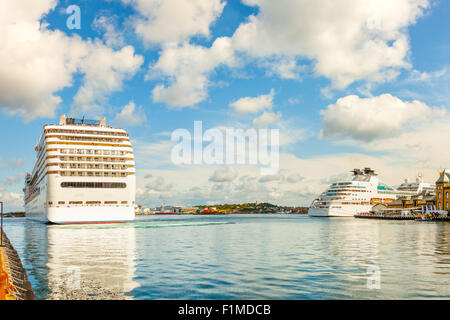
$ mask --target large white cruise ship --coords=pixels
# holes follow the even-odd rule
[[[351,181],[337,182],[332,184],[325,192],[321,194],[319,198],[314,200],[308,211],[308,215],[320,217],[351,217],[359,213],[369,212],[373,206],[379,203],[389,203],[397,198],[397,194],[395,189],[379,181],[377,176],[374,171],[369,168],[365,168],[364,170],[356,169],[353,170],[354,177]]]
[[[27,173],[25,180],[25,210],[27,218],[58,224],[73,223],[94,223],[121,222],[133,220],[135,216],[134,210],[135,202],[135,165],[133,151],[128,135],[125,130],[107,126],[105,117],[98,121],[88,120],[79,120],[61,115],[59,125],[45,125],[41,136],[35,148],[36,154],[36,160],[32,173]]]

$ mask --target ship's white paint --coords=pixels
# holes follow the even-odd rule
[[[55,136],[87,136],[95,138],[110,138],[107,133],[121,132],[125,134],[125,130],[103,126],[69,125],[62,124],[58,125],[44,125],[44,130],[52,129],[89,130],[106,133],[101,135],[81,133],[80,134],[52,133],[42,134],[37,146],[37,161],[42,158],[47,158],[43,164],[47,173],[40,182],[26,183],[24,190],[26,196],[34,189],[38,188],[40,192],[34,199],[25,203],[25,210],[27,218],[44,222],[58,223],[84,223],[117,222],[132,221],[135,217],[134,208],[136,187],[134,161],[131,145],[129,141],[122,141],[120,146],[101,146],[96,142],[86,141],[79,145],[68,145],[63,143],[71,140],[60,139]],[[119,159],[123,162],[93,161],[67,161],[68,157],[84,157],[88,155],[70,154],[64,154],[60,151],[65,149],[84,150],[97,150],[102,153],[106,151],[121,151],[130,152],[123,155],[110,155],[109,158]],[[126,188],[80,188],[62,187],[62,182],[92,182],[125,183]],[[67,168],[72,163],[86,165],[94,165],[99,164],[100,168],[96,169],[89,169]],[[78,176],[78,172],[98,172],[100,176]],[[42,166],[35,165],[32,174],[27,177],[30,182]],[[127,166],[120,169],[105,169],[103,165]],[[126,176],[102,176],[106,173],[114,172],[118,174],[126,173]],[[76,176],[61,175],[60,172],[75,172]],[[100,204],[86,204],[93,201],[100,201]],[[106,204],[105,201],[116,202],[118,204]],[[79,202],[83,204],[70,204],[70,202]],[[47,142],[57,142],[48,146]],[[101,154],[97,158],[109,156]],[[67,158],[65,161],[61,160],[61,156]],[[51,152],[47,149],[57,149]],[[89,155],[90,158],[97,155]],[[60,166],[65,164],[65,168]]]
[[[369,212],[376,203],[387,203],[396,199],[396,191],[392,188],[380,182],[378,178],[370,168],[367,168],[363,171],[354,169],[354,178],[349,181],[337,182],[332,184],[318,199],[314,200],[308,211],[308,216],[323,217],[352,217],[357,214]]]

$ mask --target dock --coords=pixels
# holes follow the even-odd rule
[[[415,220],[430,221],[434,221],[438,222],[442,221],[450,221],[450,217],[437,216],[435,217],[425,217],[425,219],[421,218],[423,217],[419,215],[408,215],[404,216],[398,215],[393,215],[373,214],[357,214],[354,218],[369,219],[390,220]]]
[[[34,293],[31,284],[28,279],[26,272],[17,253],[5,233],[0,228],[0,300],[34,300]]]

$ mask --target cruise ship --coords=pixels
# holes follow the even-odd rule
[[[407,179],[405,179],[403,183],[397,188],[397,193],[400,197],[402,195],[406,196],[417,195],[417,194],[425,192],[426,193],[435,194],[436,189],[436,185],[432,183],[427,183],[423,182],[423,175],[419,173],[415,181],[416,182],[411,182]]]
[[[308,216],[327,217],[351,217],[359,213],[369,212],[373,206],[379,203],[389,203],[397,198],[397,193],[395,189],[383,183],[379,180],[375,171],[369,168],[364,168],[363,170],[357,169],[352,170],[353,178],[351,181],[337,182],[332,184],[325,192],[321,194],[319,198],[314,200],[308,211]]]
[[[59,224],[84,223],[110,223],[134,220],[135,192],[136,188],[134,155],[128,134],[125,130],[107,126],[105,117],[97,121],[71,118],[61,115],[59,124],[45,125],[40,138],[35,148],[36,154],[36,160],[32,173],[27,173],[25,179],[24,196],[26,217],[30,219]]]

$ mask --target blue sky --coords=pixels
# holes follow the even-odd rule
[[[263,201],[288,205],[306,205],[325,188],[330,178],[341,178],[354,167],[373,166],[387,183],[397,185],[405,178],[413,179],[420,171],[430,183],[436,179],[438,169],[450,164],[450,151],[444,151],[450,127],[449,119],[450,3],[442,0],[419,0],[379,1],[375,0],[309,1],[282,0],[276,5],[271,0],[211,0],[179,1],[130,0],[86,1],[52,0],[22,1],[0,0],[0,34],[4,37],[0,55],[0,126],[2,150],[0,157],[0,195],[11,208],[20,209],[24,173],[31,170],[34,163],[34,146],[45,123],[56,123],[61,113],[92,118],[106,116],[108,122],[127,129],[134,143],[137,168],[138,203],[157,206],[163,198],[167,203],[193,205],[203,203]],[[280,171],[269,178],[262,178],[257,167],[243,166],[174,165],[170,157],[171,147],[170,135],[177,127],[193,131],[194,120],[201,120],[205,128],[252,128],[264,114],[266,127],[281,129]],[[77,4],[81,10],[81,29],[68,30],[66,7]],[[240,102],[253,101],[253,112],[237,112],[230,104],[248,97]],[[258,104],[262,97],[269,101],[267,106]]]

